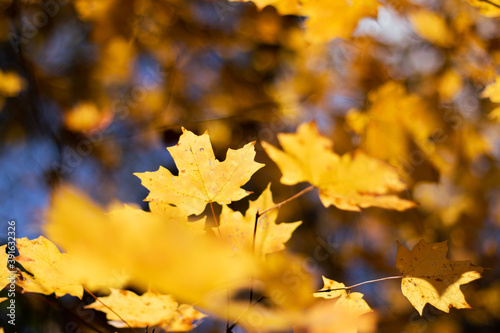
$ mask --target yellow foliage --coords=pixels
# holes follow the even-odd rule
[[[489,98],[493,103],[500,103],[500,76],[497,76],[494,83],[492,83],[485,88],[481,95],[481,97],[485,98]]]
[[[100,111],[94,103],[90,102],[83,102],[78,104],[66,113],[64,118],[65,126],[69,129],[76,132],[85,132],[94,130],[98,129],[102,129],[108,126],[111,120],[111,115],[106,112]]]
[[[467,0],[470,4],[478,8],[481,14],[488,17],[496,17],[500,16],[500,4],[494,0],[490,0],[493,4],[486,2],[488,1],[480,0]],[[496,4],[497,6],[493,5]]]
[[[71,276],[70,272],[72,259],[68,254],[60,253],[56,246],[50,241],[41,235],[39,238],[32,240],[26,238],[17,239],[17,247],[20,255],[16,259],[25,269],[33,275],[23,274],[23,278],[17,283],[26,292],[34,292],[49,295],[53,293],[59,297],[68,294],[81,298],[83,295],[83,288],[79,280]]]
[[[8,279],[11,275],[10,271],[7,266],[9,255],[5,252],[7,245],[2,245],[4,246],[0,246],[0,290],[10,283]]]
[[[332,151],[333,143],[327,138],[319,134],[316,124],[312,122],[299,126],[296,134],[278,134],[279,141],[284,151],[282,151],[263,141],[263,146],[266,152],[282,171],[281,184],[292,185],[306,181],[318,188],[321,201],[325,207],[332,205],[345,210],[359,211],[360,208],[377,207],[400,210],[408,209],[414,206],[413,202],[401,199],[391,193],[403,191],[407,187],[398,179],[398,175],[394,168],[359,151],[354,154],[339,156]]]
[[[163,295],[156,292],[149,291],[140,296],[131,291],[114,289],[112,287],[110,296],[100,297],[93,303],[85,307],[101,311],[106,313],[107,318],[114,327],[126,327],[127,323],[133,327],[137,327],[156,326],[166,331],[187,331],[191,330],[195,327],[194,323],[207,316],[188,305],[179,305],[171,295]],[[118,313],[120,317],[115,314]],[[121,320],[124,319],[126,323]]]
[[[13,72],[4,72],[0,69],[0,103],[3,104],[3,97],[14,97],[18,95],[20,91],[21,91],[25,88],[26,84],[25,80],[20,77],[17,73]]]
[[[460,285],[466,284],[481,277],[482,268],[477,266],[473,265],[471,261],[451,261],[446,258],[446,254],[448,250],[447,242],[435,243],[427,243],[422,240],[410,251],[398,242],[398,249],[396,261],[396,265],[403,276],[401,288],[403,293],[422,316],[424,306],[428,303],[434,306],[440,310],[448,313],[450,308],[454,307],[458,309],[470,307],[466,301],[463,294],[460,289]]]
[[[226,161],[220,162],[216,159],[207,133],[197,136],[191,132],[184,129],[177,145],[168,149],[174,159],[180,175],[175,176],[168,170],[162,167],[156,172],[135,173],[141,180],[143,185],[151,191],[145,201],[159,201],[176,205],[181,208],[189,215],[202,213],[207,203],[229,204],[230,202],[239,200],[250,194],[240,187],[248,182],[251,176],[264,165],[254,161],[255,154],[254,143],[250,143],[237,150],[228,149]]]
[[[418,35],[434,44],[444,47],[451,47],[454,43],[455,39],[451,30],[443,17],[436,13],[424,10],[419,10],[411,13],[409,17],[415,30]]]
[[[313,44],[327,42],[335,38],[347,38],[351,36],[357,26],[360,19],[364,17],[372,16],[376,16],[379,3],[375,0],[340,0],[336,1],[324,0],[252,0],[260,9],[268,5],[272,5],[278,10],[281,15],[289,15],[308,16],[307,20],[305,24],[306,32],[306,39]],[[233,1],[247,1],[245,0],[230,0]]]
[[[213,228],[216,235],[220,230],[220,236],[227,239],[231,245],[235,253],[239,253],[244,249],[248,251],[254,251],[255,255],[263,256],[270,253],[282,250],[285,248],[284,244],[289,240],[293,232],[302,222],[285,223],[275,224],[278,213],[276,208],[259,217],[254,241],[254,230],[256,219],[256,214],[274,206],[274,204],[269,184],[256,201],[250,201],[250,205],[244,216],[240,212],[234,211],[226,205],[223,206],[219,224],[219,228]]]

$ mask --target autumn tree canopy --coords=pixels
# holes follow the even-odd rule
[[[0,326],[6,332],[127,332],[176,331],[211,332],[433,332],[497,331],[500,326],[500,8],[499,0],[251,0],[132,0],[0,0],[0,157],[1,179]]]

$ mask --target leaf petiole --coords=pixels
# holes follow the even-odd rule
[[[401,279],[404,277],[401,275],[397,276],[394,276],[386,277],[378,279],[371,280],[363,282],[350,286],[339,288],[329,289],[316,291],[319,293],[324,292],[328,292],[340,290],[349,290],[356,287],[367,284],[377,282],[393,279]]]

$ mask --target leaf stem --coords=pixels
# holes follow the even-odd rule
[[[97,297],[89,290],[84,286],[83,285],[83,289],[88,293],[97,301],[101,303],[102,305],[113,313],[121,320],[135,333],[137,333],[137,331],[124,319],[115,311],[110,307],[103,302],[102,301],[102,300]]]
[[[320,290],[316,292],[327,292],[341,290],[347,290],[363,285],[376,282],[388,280],[393,279],[401,279],[404,277],[401,275],[397,276],[394,276],[386,277],[378,279],[371,280],[363,282],[350,286],[339,288],[330,289],[324,290]]]
[[[266,298],[265,296],[261,296],[258,300],[251,304],[248,309],[246,309],[244,313],[241,315],[239,319],[234,322],[231,326],[227,327],[226,332],[227,333],[233,332],[232,331],[232,330],[238,323],[241,319],[246,313],[247,312],[254,306],[260,302],[265,298]]]
[[[315,188],[313,184],[305,189],[297,193],[291,197],[279,203],[274,206],[267,209],[260,213],[258,213],[259,215],[259,217],[270,211],[274,209],[276,209],[289,202],[293,200],[314,189]]]
[[[210,207],[212,212],[216,227],[218,231],[219,236],[222,240],[222,235],[220,230],[218,221],[216,217],[212,202],[210,200]]]
[[[493,6],[497,8],[500,8],[500,5],[492,2],[493,1],[487,0],[479,0],[477,1],[484,2]]]

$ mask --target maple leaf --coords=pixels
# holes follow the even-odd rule
[[[330,331],[343,332],[357,332],[357,323],[361,315],[372,312],[372,310],[363,298],[363,294],[358,292],[349,292],[346,290],[340,288],[345,288],[345,284],[329,279],[323,276],[324,287],[320,291],[313,294],[314,297],[329,299],[337,299],[333,306],[331,306],[330,311],[335,314],[337,318],[331,318],[329,327]],[[314,332],[326,332],[329,330],[315,329]],[[318,307],[315,311],[321,310],[322,307]],[[343,327],[340,330],[339,327]]]
[[[83,287],[79,281],[69,276],[67,273],[69,267],[68,262],[70,259],[68,254],[61,253],[53,243],[44,237],[41,236],[33,240],[26,238],[17,239],[17,247],[20,255],[15,259],[32,275],[27,274],[23,274],[23,278],[17,284],[22,287],[24,292],[34,292],[49,295],[53,293],[58,297],[68,294],[81,298],[83,295]]]
[[[135,173],[141,180],[143,185],[151,191],[144,201],[159,201],[176,205],[184,210],[189,215],[202,213],[207,203],[216,202],[220,204],[227,204],[241,199],[250,193],[241,188],[251,177],[254,173],[264,165],[254,161],[255,154],[254,141],[237,150],[228,149],[226,161],[220,162],[216,159],[210,142],[208,133],[198,136],[182,127],[183,133],[179,139],[179,143],[175,146],[167,148],[171,154],[179,171],[179,176],[175,176],[168,170],[162,167],[156,172]]]
[[[313,294],[314,297],[319,297],[327,299],[339,298],[335,304],[335,309],[341,310],[345,313],[349,313],[355,316],[361,316],[361,315],[372,311],[369,306],[363,298],[363,294],[358,292],[347,292],[347,290],[340,288],[345,288],[345,284],[329,279],[323,276],[324,287],[320,291]]]
[[[104,297],[97,297],[101,302],[97,301],[84,307],[105,312],[110,324],[116,327],[127,327],[126,323],[121,320],[124,319],[130,326],[135,327],[158,326],[166,331],[188,331],[194,328],[194,323],[207,316],[196,310],[191,306],[187,305],[179,305],[176,301],[173,296],[160,294],[156,292],[149,291],[140,296],[131,291],[111,288],[111,295]],[[114,313],[119,313],[119,317]],[[105,307],[102,303],[106,304]]]
[[[390,193],[404,190],[406,186],[400,181],[394,168],[359,151],[354,154],[337,155],[332,151],[333,145],[332,141],[318,133],[317,125],[313,122],[300,125],[296,134],[278,134],[278,139],[284,151],[282,151],[265,142],[261,143],[266,152],[278,166],[282,173],[281,182],[286,185],[291,185],[306,181],[318,188],[321,201],[325,207],[334,205],[340,209],[358,211],[362,208],[374,206],[390,209],[403,210],[416,206],[413,202],[400,198]]]
[[[257,200],[250,202],[249,207],[244,216],[239,211],[234,211],[226,205],[223,206],[221,215],[219,228],[222,238],[228,239],[234,251],[237,253],[243,249],[252,251],[253,245],[255,217],[258,211],[262,212],[267,209],[275,206],[269,184]],[[284,243],[289,240],[293,232],[302,222],[297,222],[274,224],[278,214],[278,209],[273,209],[259,218],[255,238],[255,253],[259,255],[264,255],[285,249]],[[213,228],[215,232],[218,228]]]
[[[396,266],[403,276],[401,287],[403,293],[422,316],[424,306],[428,303],[434,306],[438,309],[448,313],[450,308],[454,307],[458,309],[465,308],[471,308],[465,300],[464,296],[460,289],[460,285],[468,283],[481,277],[482,268],[474,265],[469,260],[465,261],[451,261],[446,258],[448,248],[447,242],[433,243],[427,243],[421,239],[414,247],[411,251],[398,242],[398,249],[396,261]]]
[[[7,267],[9,256],[5,251],[7,246],[8,245],[2,245],[4,246],[0,246],[0,290],[1,290],[7,285],[10,283],[9,278],[12,275]]]

